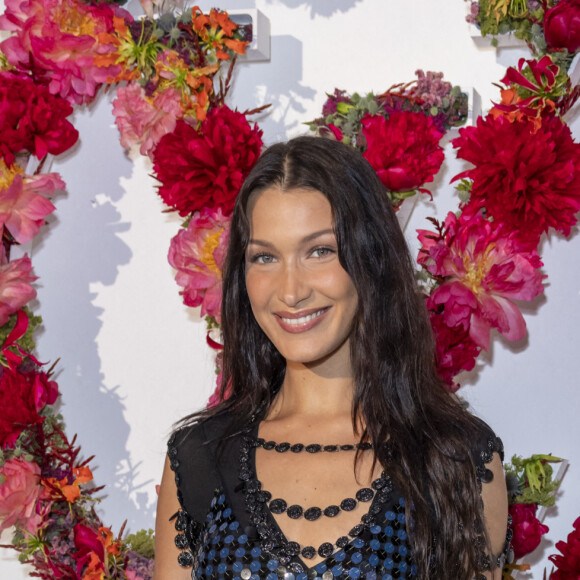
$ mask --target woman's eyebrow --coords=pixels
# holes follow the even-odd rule
[[[329,228],[329,229],[322,230],[309,234],[300,240],[301,243],[306,243],[324,235],[334,234],[334,230]],[[253,244],[268,247],[274,247],[274,245],[268,241],[255,238],[250,238],[247,244]]]

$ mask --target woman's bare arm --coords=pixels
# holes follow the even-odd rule
[[[485,466],[493,472],[493,479],[488,483],[482,483],[482,497],[484,504],[484,516],[486,528],[489,536],[492,553],[494,558],[501,554],[505,545],[507,527],[508,511],[508,503],[505,476],[500,458],[498,454],[494,453],[493,460]],[[501,569],[497,569],[488,573],[484,576],[491,580],[501,580]]]
[[[181,567],[177,560],[180,550],[176,547],[174,539],[176,534],[175,521],[170,519],[180,508],[174,476],[167,458],[166,459],[158,499],[155,532],[155,559],[154,576],[155,580],[191,580],[191,569]]]

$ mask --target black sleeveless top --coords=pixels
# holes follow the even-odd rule
[[[386,474],[373,483],[374,493],[368,511],[357,526],[340,538],[332,539],[318,548],[318,554],[326,559],[315,565],[309,564],[308,557],[315,555],[285,537],[267,506],[269,493],[262,491],[256,477],[254,465],[257,429],[226,439],[218,451],[218,442],[226,431],[228,421],[223,417],[216,417],[180,430],[173,434],[168,443],[168,455],[175,478],[181,508],[173,517],[177,534],[174,542],[181,551],[177,560],[182,567],[192,567],[192,578],[235,580],[276,580],[347,579],[386,580],[417,577],[417,572],[408,538],[404,499]],[[481,483],[491,481],[493,475],[484,465],[491,461],[494,452],[498,452],[503,462],[502,441],[490,431],[474,444],[473,459],[476,466],[474,481],[481,488]],[[510,535],[508,531],[505,551],[495,564],[501,566],[508,551]]]

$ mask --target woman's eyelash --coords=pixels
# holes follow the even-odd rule
[[[266,252],[261,252],[259,253],[253,254],[250,258],[250,262],[253,263],[259,263],[257,262],[266,263],[271,263],[271,262],[274,258],[272,255]],[[263,260],[264,258],[269,259],[267,260]]]
[[[333,248],[325,246],[319,246],[317,247],[316,247],[311,250],[311,254],[313,254],[317,252],[321,252],[324,254],[317,257],[326,257],[329,255],[333,254],[335,251]]]

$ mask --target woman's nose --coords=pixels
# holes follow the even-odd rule
[[[312,290],[305,273],[298,267],[294,265],[287,265],[281,273],[279,281],[279,299],[290,307],[295,307],[310,296]]]

